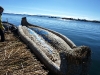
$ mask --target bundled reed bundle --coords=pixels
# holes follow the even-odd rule
[[[87,75],[90,67],[91,57],[91,51],[89,47],[84,46],[80,46],[80,47],[73,48],[73,50],[70,50],[63,53],[66,55],[67,65],[67,75]]]

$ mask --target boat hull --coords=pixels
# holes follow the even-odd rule
[[[21,38],[31,49],[36,55],[44,64],[46,67],[54,73],[58,75],[86,75],[89,69],[89,65],[91,56],[91,51],[89,47],[85,46],[81,46],[77,47],[70,39],[63,35],[59,33],[52,30],[48,29],[35,25],[31,24],[27,22],[26,18],[22,18],[21,24],[23,25],[18,27],[18,32]],[[83,63],[84,62],[86,63]]]

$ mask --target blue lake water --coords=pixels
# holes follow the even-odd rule
[[[58,18],[50,18],[46,17],[32,16],[20,15],[8,14],[10,15],[6,14],[3,14],[2,19],[2,21],[7,21],[7,17],[8,18],[8,22],[9,22],[18,26],[18,24],[19,26],[21,22],[21,18],[26,16],[29,23],[30,23],[40,26],[54,30],[61,33],[66,36],[70,39],[78,46],[85,45],[90,47],[92,51],[92,57],[91,68],[89,74],[90,75],[100,75],[100,23],[86,22],[79,21],[67,20],[62,20]]]

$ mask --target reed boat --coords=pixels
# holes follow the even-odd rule
[[[18,33],[22,40],[30,47],[32,51],[49,70],[58,75],[86,75],[88,73],[89,67],[91,56],[91,51],[89,47],[85,46],[77,46],[68,38],[60,33],[57,32],[46,28],[42,27],[32,24],[28,23],[26,17],[23,17],[21,21],[21,25],[18,26]]]

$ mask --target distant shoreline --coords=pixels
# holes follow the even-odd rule
[[[78,21],[89,22],[100,23],[100,21],[94,20],[92,20],[80,19],[68,18],[62,18],[60,19],[69,20],[73,20]]]
[[[62,17],[51,16],[47,15],[33,15],[25,14],[21,14],[9,13],[5,13],[3,14],[8,14],[21,15],[34,16],[42,17],[55,18],[59,18],[63,20],[73,20],[78,21],[89,22],[100,23],[100,21],[96,20],[91,20],[81,19],[77,18],[79,19],[72,18]]]

